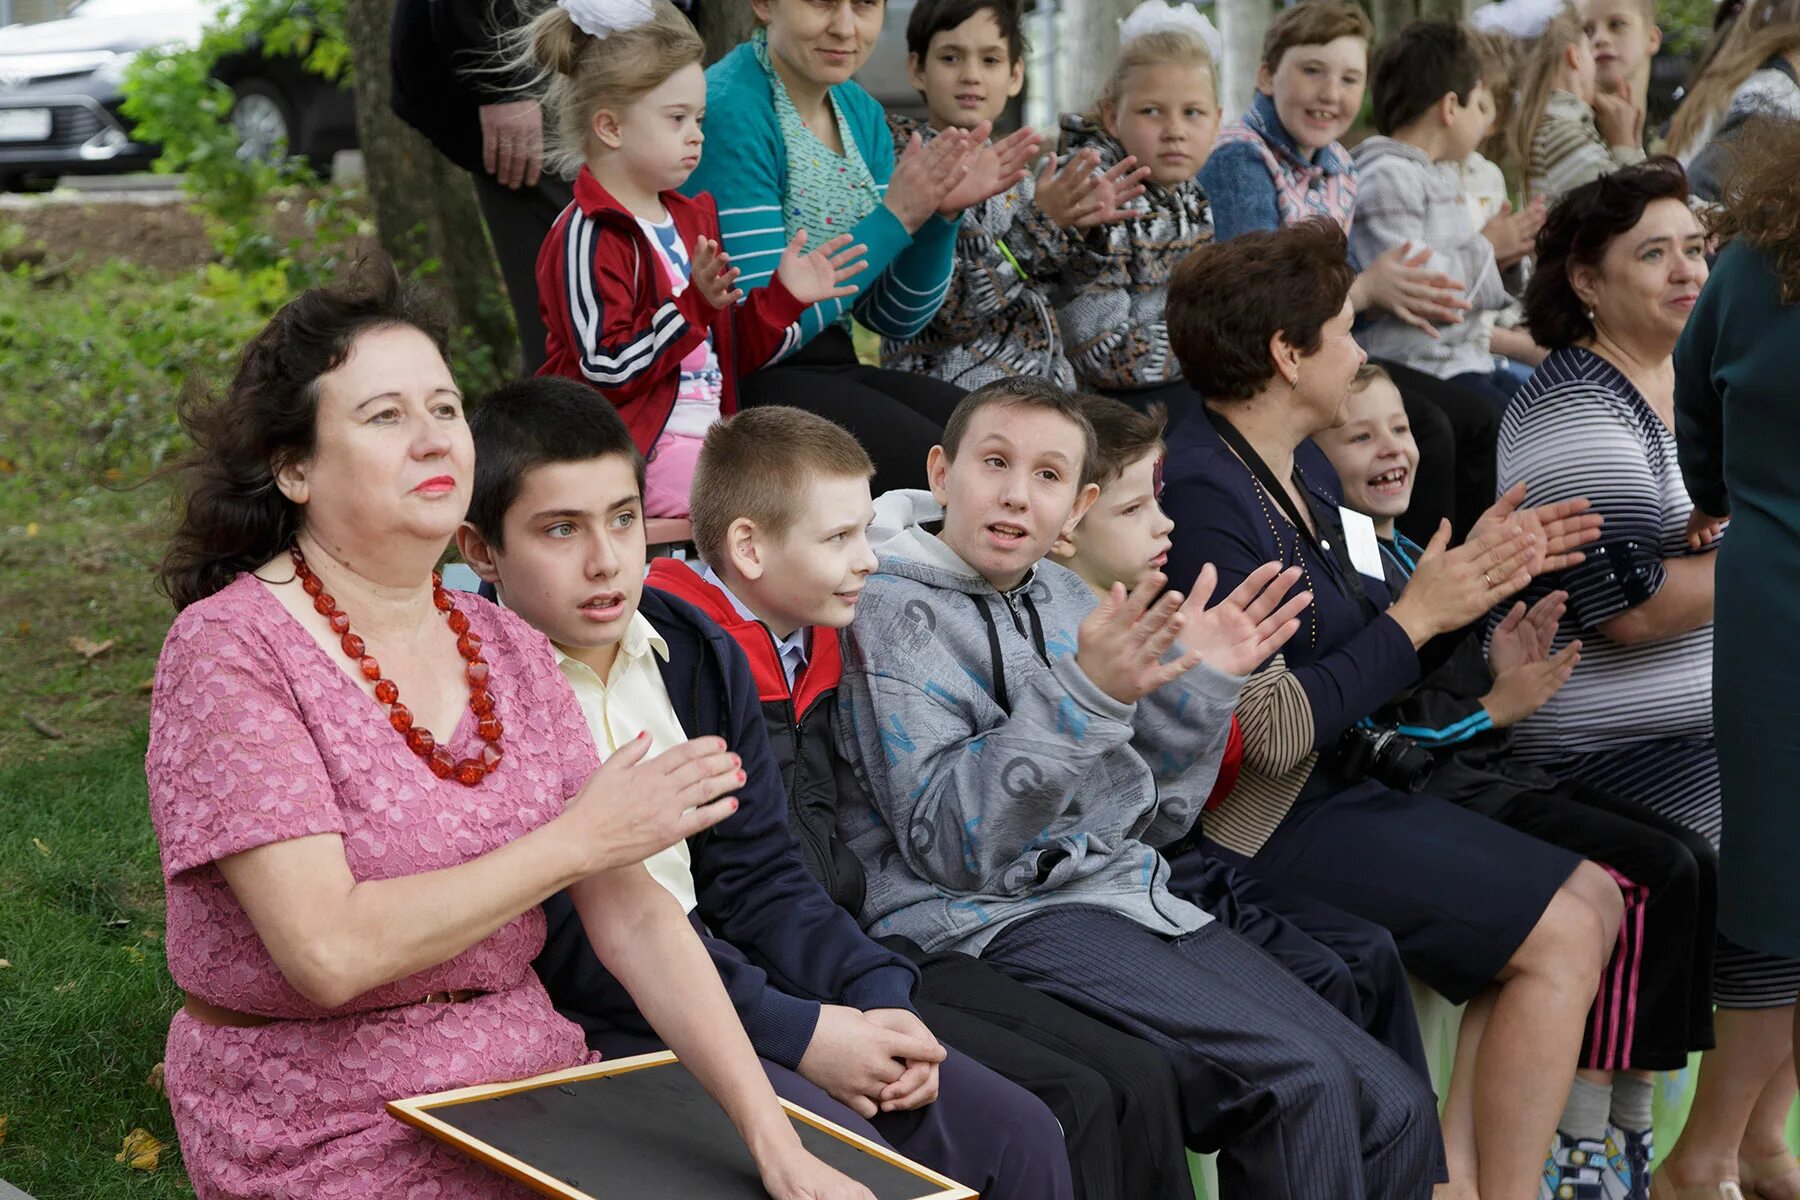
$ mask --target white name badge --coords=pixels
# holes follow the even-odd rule
[[[1358,572],[1379,581],[1385,579],[1380,549],[1373,521],[1369,516],[1340,506],[1338,511],[1346,539],[1350,560]]]

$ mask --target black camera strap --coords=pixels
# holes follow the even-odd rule
[[[1381,613],[1368,597],[1354,564],[1348,561],[1343,547],[1326,536],[1323,520],[1318,531],[1304,517],[1288,490],[1245,437],[1217,410],[1205,406],[1203,411],[1220,436],[1247,467],[1263,490],[1281,509],[1300,537],[1313,547],[1316,553],[1334,568],[1340,582],[1358,602],[1367,620],[1374,621]],[[1294,483],[1305,490],[1296,473]]]

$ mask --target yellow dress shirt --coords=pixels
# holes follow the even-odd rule
[[[649,758],[689,741],[672,706],[653,654],[669,657],[667,644],[641,612],[633,613],[605,682],[593,669],[556,648],[557,664],[574,691],[602,759],[608,757],[643,731],[648,733],[652,742]],[[697,903],[689,850],[684,840],[644,861],[652,877],[678,899],[686,912],[692,912]]]

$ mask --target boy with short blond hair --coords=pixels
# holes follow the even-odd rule
[[[857,594],[876,563],[864,533],[873,515],[869,486],[872,464],[853,436],[828,420],[793,408],[763,405],[712,427],[700,454],[691,501],[700,567],[662,558],[651,566],[650,586],[688,601],[715,620],[743,649],[755,677],[770,744],[787,788],[788,818],[809,869],[841,906],[859,913],[865,893],[865,874],[838,832],[840,796],[856,786],[837,750],[839,630],[850,623]],[[1062,1124],[1078,1195],[1085,1200],[1189,1200],[1191,1195],[1173,1073],[1159,1050],[1017,982],[965,954],[928,954],[901,937],[882,941],[920,969],[919,1008],[935,1033],[1044,1099]]]
[[[917,967],[869,938],[805,869],[788,824],[783,780],[766,739],[752,674],[737,644],[692,604],[644,585],[643,460],[622,419],[576,380],[541,377],[507,385],[486,400],[470,421],[478,462],[468,518],[457,536],[463,557],[510,608],[549,637],[599,748],[609,754],[638,736],[650,739],[652,756],[691,736],[721,736],[742,761],[734,813],[700,836],[660,854],[646,864],[697,923],[741,1021],[779,1094],[994,1197],[1074,1200],[1061,1132],[1044,1104],[983,1066],[941,1045],[916,1012]],[[546,945],[534,965],[559,1011],[583,1026],[590,1046],[611,1055],[659,1049],[632,998],[597,957],[565,892],[545,901]]]
[[[1217,606],[1160,593],[1164,578],[1153,571],[1130,595],[1116,583],[1102,600],[1044,553],[1088,511],[1098,493],[1093,428],[1073,396],[1040,379],[995,382],[965,397],[927,461],[931,493],[891,493],[878,501],[874,545],[879,556],[846,639],[841,747],[866,789],[839,822],[868,879],[864,923],[935,949],[971,952],[1025,983],[1095,1013],[1164,1050],[1190,1098],[1191,1136],[1222,1143],[1220,1164],[1227,1192],[1264,1198],[1426,1197],[1440,1167],[1434,1100],[1426,1082],[1271,960],[1168,888],[1169,866],[1158,850],[1187,836],[1214,781],[1243,675],[1286,642],[1305,597],[1281,603],[1299,575],[1268,563]]]

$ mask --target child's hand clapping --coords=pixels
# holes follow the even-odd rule
[[[1180,612],[1186,623],[1176,642],[1181,648],[1198,654],[1214,669],[1232,675],[1248,675],[1282,647],[1298,628],[1300,616],[1312,602],[1312,592],[1303,591],[1283,602],[1303,574],[1299,566],[1283,569],[1279,562],[1269,562],[1249,574],[1241,584],[1217,604],[1207,607],[1217,582],[1217,571],[1210,563],[1204,566]]]
[[[810,252],[802,254],[807,234],[801,230],[791,238],[780,259],[775,275],[796,299],[809,306],[823,300],[854,295],[860,288],[844,281],[868,268],[866,258],[867,246],[863,244],[850,245],[852,234],[842,234],[820,245]]]
[[[722,309],[737,302],[744,294],[734,286],[740,271],[731,265],[728,255],[716,240],[700,237],[695,244],[691,265],[691,282],[714,309]]]
[[[1065,228],[1089,228],[1126,219],[1132,211],[1126,206],[1144,192],[1144,181],[1150,174],[1149,167],[1137,167],[1135,157],[1128,156],[1105,173],[1098,173],[1099,155],[1091,148],[1083,148],[1060,165],[1052,154],[1037,181],[1035,195],[1036,206],[1054,223]]]

